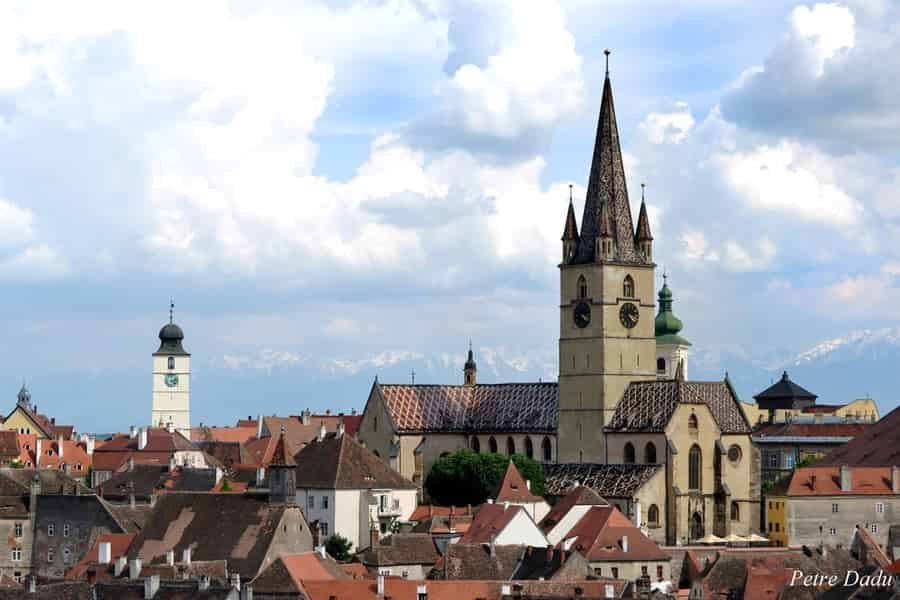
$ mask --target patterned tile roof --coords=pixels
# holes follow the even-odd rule
[[[478,431],[555,432],[558,424],[558,384],[553,383],[526,383],[480,384],[472,386],[454,385],[391,385],[375,384],[398,432],[461,432]]]
[[[862,434],[856,437],[851,441],[833,450],[816,462],[816,466],[845,464],[855,466],[883,466],[900,465],[900,407],[893,410],[879,421],[871,426]]]
[[[564,496],[579,485],[588,487],[604,498],[629,498],[655,474],[662,467],[658,465],[636,464],[557,463],[544,465],[545,475],[545,493],[549,496]]]
[[[676,380],[644,381],[630,383],[617,407],[606,431],[617,432],[663,432],[668,424],[678,404],[707,404],[722,433],[750,433],[751,428],[739,405],[739,401],[727,381],[711,382]]]

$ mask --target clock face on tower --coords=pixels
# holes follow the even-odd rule
[[[628,329],[634,328],[637,324],[639,319],[639,311],[636,305],[630,302],[626,302],[621,307],[619,313],[620,322]]]
[[[574,323],[580,328],[585,328],[590,324],[591,316],[591,311],[590,304],[585,301],[580,301],[575,308],[573,314]]]
[[[178,382],[178,374],[167,374],[165,377],[165,384],[169,387],[173,387],[177,386]]]

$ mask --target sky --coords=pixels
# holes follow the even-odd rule
[[[24,380],[40,409],[87,431],[121,430],[149,419],[151,355],[171,297],[193,361],[193,420],[221,424],[249,414],[362,409],[374,375],[396,379],[421,364],[419,380],[456,384],[469,338],[486,368],[482,378],[556,378],[559,243],[571,182],[580,218],[604,76],[603,48],[611,48],[610,69],[633,209],[644,181],[658,264],[667,271],[699,371],[740,377],[747,365],[770,362],[854,331],[900,327],[900,98],[893,89],[900,72],[900,7],[888,0],[819,3],[688,0],[684,2],[411,0],[310,2],[13,2],[0,4],[0,309],[5,316],[0,388],[11,408]],[[898,383],[891,369],[878,375],[883,385]]]

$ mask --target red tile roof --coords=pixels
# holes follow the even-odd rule
[[[816,465],[835,465],[844,464],[862,466],[881,466],[900,465],[900,407],[893,410],[876,423],[870,426],[866,431],[849,442],[833,450],[828,454],[817,461]]]
[[[395,428],[400,432],[436,431],[451,432],[461,432],[474,430],[503,432],[508,431],[556,432],[558,420],[558,387],[556,383],[518,383],[463,385],[384,385],[376,382],[375,389],[381,396]]]
[[[411,580],[392,577],[385,577],[385,596],[395,600],[418,600],[418,586],[425,586],[428,600],[501,600],[503,586],[508,585],[523,597],[568,599],[577,597],[592,598],[606,598],[606,586],[612,586],[616,597],[621,597],[629,582],[621,580],[601,579],[589,581],[534,581],[424,580]],[[352,580],[348,581],[307,581],[303,582],[309,600],[376,600],[377,584],[375,580]]]
[[[190,433],[190,440],[196,442],[207,441],[232,442],[245,443],[255,436],[258,428],[254,425],[249,427],[238,426],[236,427],[199,427],[191,428]]]
[[[278,436],[270,461],[270,465],[292,467],[297,465],[293,455],[293,450],[289,447],[284,430]]]
[[[531,493],[530,489],[511,459],[503,476],[492,496],[495,502],[530,503],[543,502],[544,499]]]
[[[462,507],[431,505],[419,505],[413,512],[408,521],[414,522],[426,519],[430,517],[437,516],[447,517],[453,515],[461,516],[464,515],[470,516],[474,513],[471,506]]]
[[[853,438],[864,433],[872,425],[867,423],[805,423],[789,422],[787,423],[776,423],[766,424],[755,430],[752,434],[754,438],[779,437],[840,437]]]
[[[647,537],[624,515],[615,506],[593,506],[564,537],[565,541],[574,538],[571,548],[582,553],[591,561],[612,560],[616,561],[659,560],[669,560],[670,556],[653,541]],[[627,550],[624,541],[627,537]]]
[[[505,506],[501,504],[483,504],[479,508],[468,530],[459,540],[459,544],[473,544],[490,543],[493,537],[500,534],[519,512],[525,509],[520,506],[513,505]]]
[[[371,451],[346,434],[338,437],[334,434],[328,434],[324,439],[311,442],[296,455],[296,484],[298,488],[331,489],[415,489],[416,485],[395,471]]]
[[[770,568],[766,566],[757,566],[747,565],[747,579],[744,589],[744,598],[757,600],[776,599],[791,580],[793,570],[786,568]]]
[[[552,529],[574,506],[582,505],[605,506],[609,506],[609,503],[591,489],[585,486],[578,486],[557,502],[542,520],[539,525],[545,533]]]
[[[110,557],[110,561],[115,561],[118,557],[126,555],[128,548],[136,534],[125,533],[123,534],[103,534],[99,535],[94,543],[83,557],[80,562],[73,566],[65,575],[67,579],[83,579],[89,570],[99,568],[104,571],[106,567],[98,564],[99,558],[99,547],[101,543],[109,542],[111,550]]]
[[[796,469],[793,473],[786,491],[786,496],[825,496],[848,495],[892,495],[891,478],[891,467],[850,467],[850,475],[851,483],[849,491],[842,491],[840,483],[840,466],[813,466]]]

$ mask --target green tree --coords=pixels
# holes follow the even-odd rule
[[[532,493],[539,496],[544,495],[544,473],[540,463],[521,454],[515,454],[511,457],[495,453],[481,454],[468,449],[462,449],[439,459],[434,465],[425,480],[425,489],[432,501],[439,504],[460,506],[481,504],[491,495],[500,482],[511,459],[525,480],[530,480]]]
[[[353,544],[350,540],[338,534],[333,534],[325,540],[325,547],[328,554],[338,561],[346,561],[350,559]]]

